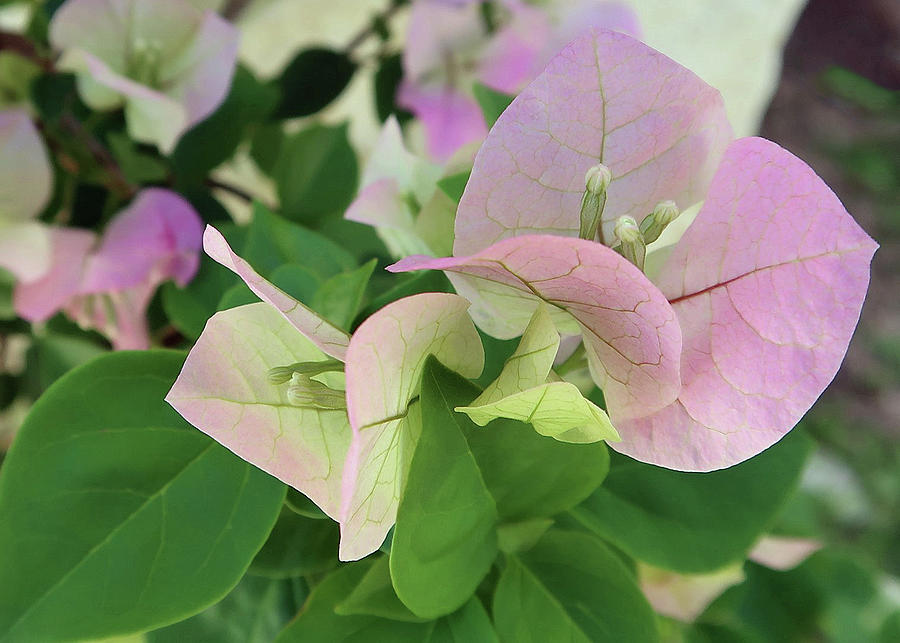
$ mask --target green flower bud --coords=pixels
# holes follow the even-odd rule
[[[305,375],[298,373],[294,373],[291,378],[291,384],[288,388],[287,393],[288,401],[293,405],[305,408],[324,410],[339,410],[346,409],[346,399],[344,391],[334,389]]]
[[[653,211],[640,223],[640,230],[647,245],[656,241],[668,225],[680,215],[680,211],[675,203],[668,199],[657,204]]]

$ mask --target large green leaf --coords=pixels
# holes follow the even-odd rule
[[[180,369],[184,354],[169,351],[119,352],[98,358],[63,377],[38,400],[17,437],[0,473],[0,566],[0,641],[37,641],[92,638],[152,629],[184,618],[221,599],[237,583],[273,526],[284,497],[284,485],[239,459],[182,420],[162,399]]]
[[[335,126],[313,125],[284,140],[279,157],[274,166],[273,175],[284,215],[291,219],[312,224],[328,216],[342,213],[353,199],[356,193],[359,171],[357,159],[348,139],[348,124]]]
[[[497,553],[496,508],[465,438],[465,432],[472,429],[471,421],[463,415],[455,413],[444,394],[445,383],[453,374],[431,357],[424,370],[421,391],[422,432],[415,450],[397,516],[390,556],[391,575],[397,595],[412,612],[421,617],[434,618],[453,612],[468,600],[488,571]]]
[[[478,464],[484,481],[495,500],[500,519],[506,522],[520,521],[551,516],[573,507],[589,496],[603,481],[609,467],[609,457],[604,443],[584,444],[568,444],[537,434],[529,424],[499,418],[486,427],[478,427],[469,422],[462,423],[466,430],[469,446]],[[451,408],[468,404],[479,395],[480,390],[462,378],[448,373],[441,381],[441,391]]]
[[[496,627],[502,641],[519,643],[557,641],[570,641],[574,643],[631,642],[648,643],[657,640],[655,616],[626,566],[598,539],[588,534],[551,530],[531,550],[520,556],[509,556],[495,592],[493,610]]]
[[[202,612],[186,620],[146,634],[147,643],[270,643],[287,622],[293,617],[305,597],[305,592],[297,596],[295,587],[290,581],[269,579],[248,575],[223,600]]]
[[[313,299],[311,307],[319,313],[326,319],[342,329],[349,331],[363,301],[365,293],[377,261],[374,259],[358,268],[335,275],[324,282],[318,289]]]
[[[710,571],[742,558],[756,540],[770,525],[796,484],[811,446],[811,441],[797,429],[776,445],[754,458],[732,468],[709,473],[683,473],[641,463],[617,455],[605,484],[572,512],[573,516],[586,527],[615,544],[631,556],[655,566],[687,573]]]

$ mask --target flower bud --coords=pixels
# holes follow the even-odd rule
[[[585,175],[585,180],[586,190],[591,193],[598,196],[605,193],[612,179],[612,174],[608,167],[602,164],[599,164],[590,168]]]
[[[583,239],[594,240],[596,236],[602,220],[602,216],[607,197],[607,190],[612,178],[610,170],[605,165],[599,164],[587,170],[585,177],[585,190],[582,201],[580,219],[579,237]]]
[[[614,249],[640,269],[643,270],[646,248],[646,243],[639,227],[635,219],[629,216],[622,216],[617,221],[614,228],[614,234],[620,243]]]
[[[288,401],[293,405],[305,408],[324,410],[337,410],[346,409],[346,399],[344,391],[333,389],[324,384],[299,373],[294,373],[291,378],[291,384],[288,388],[287,393]]]
[[[675,203],[670,200],[659,202],[654,209],[640,224],[640,229],[646,244],[656,241],[668,225],[680,215],[680,211]]]
[[[287,366],[275,367],[269,370],[267,376],[269,382],[274,385],[278,385],[283,384],[289,381],[295,373],[311,376],[327,372],[343,370],[343,363],[337,360],[330,359],[327,360],[295,363]]]

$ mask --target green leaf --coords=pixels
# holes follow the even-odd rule
[[[339,641],[366,643],[495,643],[497,639],[485,609],[477,599],[473,598],[457,612],[436,621],[412,622],[382,618],[364,614],[344,615],[338,613],[344,603],[366,579],[373,566],[378,564],[378,560],[368,559],[360,562],[342,566],[317,585],[297,617],[278,636],[275,643],[333,643]],[[383,570],[372,579],[382,578],[375,586],[383,582]]]
[[[444,177],[437,182],[437,186],[449,197],[458,204],[463,194],[471,173],[471,169],[462,172]]]
[[[343,566],[331,574],[315,587],[298,616],[277,636],[276,643],[330,643],[354,640],[369,643],[417,643],[428,640],[427,636],[433,627],[432,623],[413,623],[384,619],[367,615],[338,615],[334,609],[346,599],[361,581],[372,563],[367,560],[361,562]]]
[[[485,120],[489,128],[492,127],[502,113],[511,103],[514,100],[515,96],[494,90],[479,83],[475,83],[473,87],[473,92],[480,107]]]
[[[339,539],[339,530],[337,524],[330,520],[322,520],[304,517],[285,507],[265,544],[253,560],[249,569],[250,573],[271,578],[285,578],[323,572],[337,565],[337,555]]]
[[[0,551],[16,553],[0,557],[0,641],[21,641],[96,638],[151,629],[185,618],[222,598],[236,584],[270,531],[284,498],[284,485],[241,460],[189,425],[162,400],[182,365],[184,355],[172,351],[117,352],[97,359],[64,376],[37,401],[10,450],[0,475]]]
[[[341,214],[355,197],[359,175],[358,161],[348,139],[348,125],[346,123],[336,126],[313,125],[285,139],[278,159],[273,170],[273,175],[284,215],[293,220],[313,224],[331,215]]]
[[[776,445],[750,460],[728,469],[709,473],[685,473],[660,468],[617,455],[605,484],[587,500],[572,511],[572,515],[587,528],[613,543],[631,556],[655,566],[687,573],[711,571],[741,559],[757,539],[771,524],[797,482],[811,447],[810,439],[796,429]]]
[[[374,77],[375,103],[379,120],[383,122],[393,113],[401,125],[413,118],[412,113],[398,106],[396,102],[396,96],[399,85],[403,78],[402,59],[402,54],[398,53],[382,59]]]
[[[272,88],[260,82],[244,66],[239,66],[236,70],[228,96],[222,104],[211,116],[195,126],[181,137],[170,158],[179,183],[199,182],[209,171],[230,158],[247,134],[252,124],[262,122],[274,108],[277,100],[277,92]]]
[[[394,286],[376,297],[363,309],[362,316],[367,317],[376,311],[390,303],[399,299],[413,295],[428,292],[454,292],[452,286],[442,271],[423,271],[421,272],[400,274],[398,279],[393,279]]]
[[[556,641],[588,643],[635,641],[650,642],[658,640],[654,614],[637,585],[634,577],[619,559],[598,539],[587,534],[551,530],[530,550],[520,556],[509,556],[495,592],[493,610],[496,627],[501,639],[518,643]]]
[[[107,141],[111,152],[125,177],[134,183],[163,182],[167,177],[168,169],[165,163],[157,156],[140,150],[139,145],[133,141],[124,132],[110,132],[107,136]]]
[[[483,478],[496,503],[500,519],[505,522],[515,522],[551,516],[571,508],[585,499],[603,482],[609,467],[609,457],[604,443],[581,445],[564,443],[537,434],[530,426],[516,421],[501,419],[493,422],[489,427],[481,428],[468,424],[467,437],[470,448],[478,464]],[[459,376],[448,374],[441,381],[441,391],[450,407],[461,406],[473,400],[481,391]]]
[[[271,276],[276,269],[285,264],[297,264],[306,268],[323,281],[339,273],[356,268],[357,264],[353,256],[336,243],[324,236],[295,223],[291,222],[267,209],[264,205],[258,203],[254,205],[253,219],[248,229],[247,236],[241,256],[264,276]]]
[[[298,53],[284,69],[276,84],[281,92],[281,100],[275,114],[280,119],[307,116],[320,111],[340,95],[352,78],[357,66],[345,53],[323,48],[311,48]]]
[[[219,308],[219,304],[226,292],[240,281],[231,271],[217,263],[206,255],[202,253],[199,269],[193,280],[184,288],[179,287],[173,282],[168,282],[161,287],[161,301],[165,313],[173,325],[183,334],[191,340],[196,340],[200,335],[207,321]]]
[[[305,592],[298,596],[290,582],[247,575],[223,600],[192,618],[147,634],[146,643],[269,643],[294,615],[305,597]]]
[[[496,508],[464,435],[472,426],[466,417],[455,412],[444,396],[444,383],[452,374],[432,357],[424,369],[421,390],[422,431],[415,449],[395,524],[390,559],[391,575],[397,595],[412,612],[421,617],[432,618],[451,613],[465,603],[488,572],[497,553]]]
[[[407,622],[421,623],[427,620],[413,614],[398,598],[392,584],[389,567],[389,558],[381,555],[373,564],[347,598],[336,607],[336,613],[343,615],[367,615]]]
[[[26,354],[26,368],[24,374],[25,386],[30,395],[36,398],[68,371],[106,352],[104,347],[85,337],[71,336],[49,332],[43,335],[34,336]]]
[[[359,310],[363,300],[367,286],[378,260],[373,259],[357,269],[338,274],[325,281],[319,288],[314,298],[311,307],[318,312],[326,319],[342,329],[348,331]]]

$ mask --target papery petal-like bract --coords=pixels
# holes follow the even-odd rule
[[[53,177],[48,157],[37,131],[28,114],[23,110],[16,109],[0,112],[0,224],[23,221],[34,217],[40,213],[49,199],[53,185]]]
[[[331,357],[344,361],[349,339],[348,335],[325,320],[298,301],[260,276],[246,261],[234,253],[223,236],[213,226],[207,226],[203,236],[203,246],[209,256],[238,275],[256,295],[279,311],[297,330],[315,344],[318,348]]]
[[[677,313],[683,334],[682,389],[677,402],[655,414],[617,425],[624,440],[614,448],[640,460],[680,470],[709,470],[727,467],[747,459],[776,442],[796,424],[836,374],[857,323],[868,284],[870,260],[877,246],[855,222],[828,187],[801,161],[772,142],[756,138],[737,140],[728,150],[699,214],[663,266],[657,281]]]
[[[585,171],[601,162],[613,173],[603,216],[603,235],[611,242],[614,220],[626,214],[640,222],[659,201],[670,199],[684,207],[702,198],[731,135],[720,94],[685,68],[627,35],[598,29],[572,43],[551,61],[546,70],[531,83],[499,118],[477,156],[470,181],[461,200],[456,222],[455,255],[471,254],[507,237],[538,232],[577,236]]]
[[[244,459],[304,493],[333,519],[338,520],[343,463],[351,437],[347,414],[342,410],[321,410],[304,408],[291,404],[287,398],[287,387],[273,385],[267,378],[268,371],[275,366],[326,359],[326,355],[268,304],[256,303],[220,312],[212,317],[188,356],[183,368],[166,399],[186,420]]]
[[[202,223],[194,210],[185,199],[171,191],[157,188],[149,188],[140,192],[130,205],[113,219],[104,232],[101,244],[89,258],[81,293],[92,293],[126,289],[144,282],[172,279],[181,286],[186,285],[195,274],[199,264],[199,245],[203,232]]]
[[[594,379],[603,390],[612,422],[617,425],[620,418],[640,417],[673,401],[680,390],[679,361],[681,353],[681,334],[673,310],[660,291],[634,266],[617,253],[602,245],[586,240],[538,235],[532,235],[504,240],[471,257],[435,259],[411,256],[389,268],[394,271],[437,269],[448,271],[458,292],[473,302],[472,316],[484,331],[499,338],[514,337],[522,333],[539,302],[551,304],[558,325],[567,334],[582,332]]]
[[[423,368],[428,356],[433,355],[448,367],[467,377],[477,377],[483,368],[484,356],[480,338],[467,313],[467,302],[455,294],[428,293],[405,298],[389,304],[364,321],[352,336],[346,358],[347,406],[353,437],[344,470],[340,559],[355,560],[375,551],[381,544],[395,519],[401,493],[420,429],[416,421],[409,419],[417,411],[410,405],[417,395]]]
[[[237,54],[238,34],[234,27],[211,11],[202,11],[187,0],[155,0],[151,2],[136,0],[68,0],[54,15],[50,28],[50,43],[64,52],[59,64],[60,68],[77,72],[80,95],[92,107],[99,110],[112,109],[124,104],[129,134],[138,141],[157,144],[163,152],[169,153],[186,130],[208,116],[225,98],[232,78]]]

